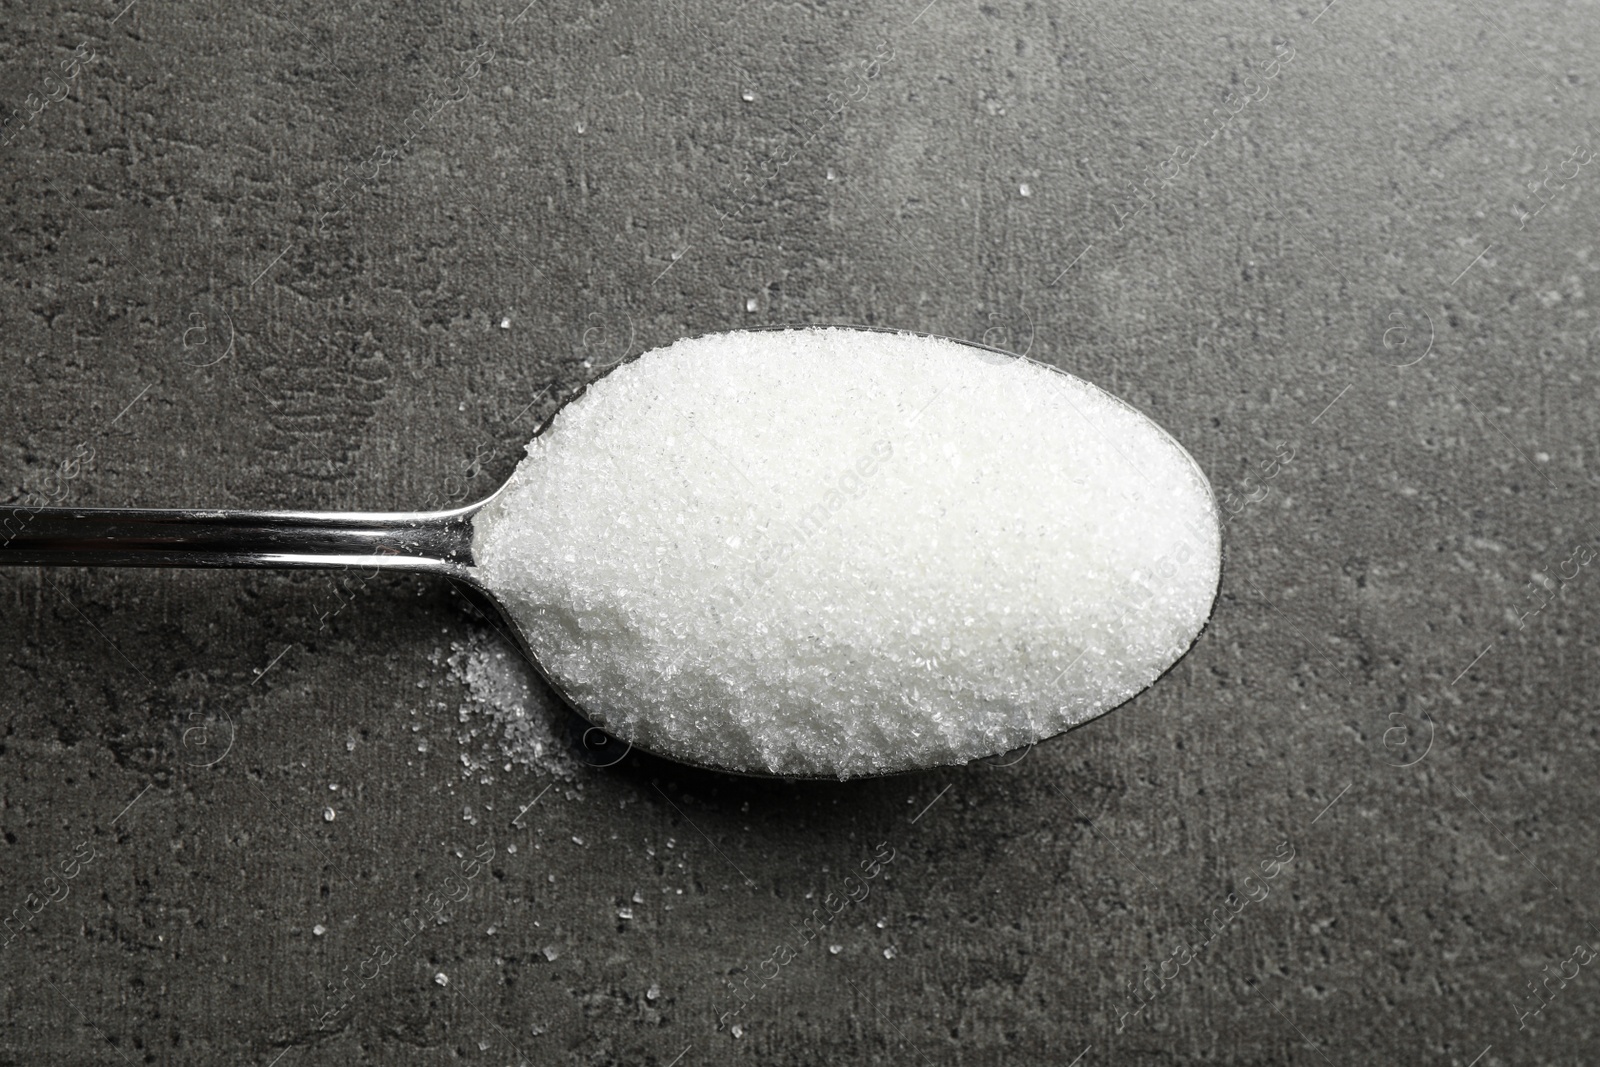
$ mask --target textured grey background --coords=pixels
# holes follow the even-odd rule
[[[329,580],[308,574],[13,570],[0,574],[0,908],[21,927],[0,949],[0,1060],[10,1063],[953,1063],[1519,1064],[1588,1062],[1600,1044],[1599,972],[1568,961],[1597,931],[1594,681],[1600,586],[1573,546],[1595,542],[1597,168],[1576,162],[1595,122],[1600,7],[1582,2],[1232,3],[801,2],[212,4],[5,3],[3,198],[3,492],[13,501],[58,484],[71,505],[404,508],[485,492],[505,476],[535,423],[616,358],[693,333],[787,320],[874,323],[990,341],[1078,373],[1142,407],[1187,444],[1229,502],[1228,563],[1215,618],[1198,647],[1152,692],[1019,761],[853,785],[750,784],[636,759],[551,790],[538,772],[459,780],[455,683],[432,654],[480,625],[438,582],[384,578],[322,626]],[[881,841],[896,858],[817,946],[793,931]],[[1244,885],[1271,887],[1174,976],[1169,954]],[[728,1027],[731,987],[787,941],[798,953]],[[466,897],[400,950],[392,931],[448,884]],[[1286,842],[1295,856],[1270,883],[1242,881]],[[1154,1000],[1135,1016],[1128,986],[1153,971]],[[1131,193],[1180,151],[1142,212]],[[341,977],[378,971],[342,1010]],[[1560,971],[1538,1016],[1529,984]],[[89,450],[74,479],[51,482],[62,461]]]

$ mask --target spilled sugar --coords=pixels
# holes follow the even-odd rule
[[[467,699],[458,708],[460,756],[464,779],[491,782],[494,774],[519,766],[559,780],[570,781],[575,777],[575,763],[560,743],[558,725],[567,714],[547,700],[538,680],[521,656],[492,634],[481,632],[451,644],[449,656],[437,652],[434,659],[447,665],[452,678],[465,689]]]
[[[1146,687],[1188,647],[1207,620],[1220,575],[1220,529],[1208,483],[1186,452],[1148,418],[1090,384],[1039,365],[943,340],[859,330],[819,328],[706,336],[649,352],[598,381],[536,437],[507,487],[475,520],[474,553],[483,581],[503,598],[551,678],[598,723],[647,751],[733,771],[846,777],[969,760],[1023,746],[1109,710]]]

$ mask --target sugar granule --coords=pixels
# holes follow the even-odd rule
[[[1145,688],[1186,650],[1207,620],[1220,575],[1220,527],[1209,484],[1187,452],[1150,419],[1091,384],[1046,367],[938,339],[835,327],[708,335],[649,352],[600,379],[533,440],[513,477],[475,521],[474,554],[481,579],[502,598],[558,687],[610,731],[653,753],[734,771],[848,777],[971,760],[1019,747],[1106,712]]]
[[[573,780],[577,767],[560,742],[559,724],[567,713],[551,705],[530,668],[516,651],[493,634],[480,632],[452,644],[446,663],[451,677],[465,689],[467,699],[458,709],[460,756],[464,780],[492,781],[494,773],[517,765],[542,775],[566,781]]]

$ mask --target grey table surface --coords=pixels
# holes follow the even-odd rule
[[[406,509],[485,493],[509,472],[536,423],[618,359],[690,334],[788,321],[879,324],[986,341],[1072,371],[1143,408],[1193,451],[1225,501],[1227,567],[1211,627],[1174,673],[1125,707],[1015,761],[854,784],[760,784],[634,756],[597,770],[560,751],[505,771],[461,663],[490,661],[497,637],[441,581],[261,572],[4,570],[0,619],[0,1060],[7,1063],[1062,1064],[1590,1063],[1600,1044],[1595,796],[1595,543],[1597,170],[1592,160],[1600,13],[1594,4],[1458,0],[1139,4],[698,0],[215,5],[155,0],[4,4],[2,471],[9,504]],[[564,730],[559,709],[535,686],[526,704],[549,738]]]

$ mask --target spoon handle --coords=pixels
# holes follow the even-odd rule
[[[166,509],[44,508],[0,508],[0,565],[141,566],[311,568],[369,568],[466,576],[471,567],[472,518],[480,504],[449,511],[404,513],[314,512]]]

